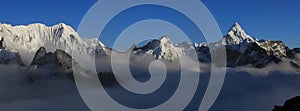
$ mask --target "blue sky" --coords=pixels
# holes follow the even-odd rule
[[[231,25],[235,22],[239,22],[249,34],[255,37],[262,39],[267,39],[282,40],[289,46],[293,47],[300,46],[300,41],[298,32],[300,31],[300,12],[300,1],[296,0],[221,0],[201,0],[210,10],[216,19],[218,23],[223,34],[226,34]],[[15,25],[24,24],[34,23],[39,22],[49,25],[53,25],[58,23],[63,22],[70,25],[76,29],[84,15],[88,10],[97,0],[39,0],[9,0],[1,2],[0,13],[0,23],[7,23]],[[105,43],[111,45],[110,38],[100,38]]]

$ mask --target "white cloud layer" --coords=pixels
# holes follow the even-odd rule
[[[270,111],[273,107],[273,105],[281,105],[286,100],[296,95],[300,95],[300,91],[299,87],[300,83],[300,73],[292,67],[285,67],[289,64],[284,63],[277,65],[270,65],[265,68],[260,69],[249,67],[228,68],[228,71],[225,80],[224,86],[219,97],[211,110],[240,111]],[[56,79],[42,80],[32,84],[26,77],[24,73],[28,70],[24,67],[14,66],[10,66],[0,65],[0,110],[3,111],[64,111],[68,110],[75,111],[85,111],[89,110],[80,97],[78,93],[74,82],[68,79]],[[200,64],[202,76],[198,94],[197,93],[196,98],[202,97],[202,93],[206,86],[207,82],[209,79],[207,72],[209,72],[209,64]],[[190,105],[187,109],[193,111],[200,104],[199,99],[192,101]],[[196,63],[185,62],[189,69],[195,72],[200,70],[192,65]],[[135,102],[130,100],[125,100],[136,105],[147,105],[152,103]],[[144,62],[146,64],[134,65],[132,69],[141,69],[148,64]],[[100,60],[99,62],[104,66],[96,66],[100,69],[108,64]],[[140,59],[145,62],[145,58],[135,59],[135,63],[141,63]],[[172,68],[177,67],[167,64],[173,70],[177,70]],[[112,89],[112,91],[118,91],[118,89]],[[174,84],[169,84],[170,88]]]

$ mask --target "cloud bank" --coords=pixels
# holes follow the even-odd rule
[[[300,94],[299,84],[300,86],[300,73],[295,68],[289,67],[283,67],[288,65],[284,63],[280,64],[268,65],[266,68],[260,69],[249,67],[228,68],[223,88],[216,102],[211,109],[211,111],[270,111],[274,105],[280,105],[287,99]],[[82,100],[79,95],[74,82],[68,79],[54,79],[42,80],[35,83],[30,83],[25,74],[28,69],[25,67],[0,65],[0,110],[5,111],[41,111],[39,110],[51,111],[55,110],[60,111],[70,110],[75,111],[88,111],[89,109]],[[209,75],[210,65],[208,64],[199,64],[201,70],[196,70],[200,68],[191,65],[196,63],[185,62],[189,69],[201,74],[200,82],[197,93],[193,100],[186,109],[189,111],[196,111],[200,103],[210,77]],[[152,98],[154,101],[144,102],[138,102],[131,100],[123,100],[134,106],[138,105],[145,106],[155,103],[155,100],[160,101],[160,98]],[[148,63],[145,63],[141,65],[135,65],[133,64],[131,69],[147,69]],[[104,62],[103,60],[98,60],[99,65],[95,64],[100,69],[109,64],[109,61]],[[177,79],[171,79],[170,83],[165,87],[177,87],[175,85]],[[162,95],[170,94],[170,89],[162,89]],[[141,61],[145,61],[145,58],[135,59],[135,63],[139,64]],[[166,63],[170,70],[176,70],[175,66]],[[119,91],[119,88],[111,86],[110,91]],[[125,99],[122,96],[118,99]],[[121,62],[118,64],[126,64]]]

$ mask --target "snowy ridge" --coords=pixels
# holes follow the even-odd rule
[[[260,42],[260,46],[268,52],[268,55],[273,55],[280,58],[281,57],[287,57],[287,55],[288,47],[281,41],[274,41],[268,40],[266,41]]]
[[[279,64],[280,63],[286,60],[291,60],[291,58],[287,58],[287,54],[289,50],[289,49],[282,41],[266,40],[258,40],[253,38],[247,34],[244,30],[238,23],[234,23],[234,24],[227,34],[224,37],[221,41],[221,43],[217,43],[215,44],[220,44],[226,47],[227,52],[228,66],[232,66],[232,67],[245,65],[250,64],[251,64],[256,67],[262,68],[271,63]],[[214,45],[217,46],[219,45]]]
[[[136,54],[145,55],[143,54],[152,55],[157,59],[162,59],[173,60],[181,56],[187,56],[204,63],[211,63],[211,53],[218,53],[220,46],[224,46],[226,48],[227,56],[227,66],[232,67],[242,66],[247,65],[253,65],[254,67],[261,68],[273,63],[278,64],[282,62],[293,62],[295,65],[294,59],[290,57],[298,58],[299,53],[298,55],[297,51],[290,51],[288,47],[281,41],[266,40],[259,40],[255,39],[247,34],[244,30],[238,23],[234,23],[234,24],[229,31],[223,38],[223,39],[218,42],[210,44],[204,43],[199,44],[197,43],[192,44],[187,42],[180,43],[176,45],[173,44],[169,38],[165,36],[159,39],[155,39],[150,41],[145,45],[141,47],[134,46],[131,48]],[[192,55],[198,56],[196,57]]]
[[[146,45],[141,47],[132,47],[134,53],[141,55],[142,54],[148,54],[153,55],[155,59],[161,59],[174,60],[179,58],[183,53],[182,49],[179,48],[174,46],[174,45],[169,38],[170,37],[164,36],[159,39],[155,39],[150,41],[148,41]]]
[[[271,63],[280,63],[284,61],[293,62],[294,66],[298,65],[295,59],[299,60],[300,52],[298,49],[290,50],[282,41],[264,40],[259,40],[255,39],[246,33],[239,23],[234,23],[227,34],[218,42],[210,44],[204,43],[199,44],[195,43],[194,44],[186,42],[180,43],[175,45],[169,38],[168,36],[164,36],[158,39],[151,40],[146,43],[146,45],[142,46],[133,45],[127,52],[139,55],[150,55],[157,59],[164,59],[173,61],[182,56],[186,56],[190,57],[194,60],[199,60],[200,62],[209,63],[211,62],[211,53],[218,53],[220,46],[226,46],[228,66],[233,67],[247,65],[251,64],[255,67],[264,67]],[[49,27],[38,23],[36,24],[31,24],[27,26],[12,26],[8,24],[0,24],[0,38],[5,38],[1,43],[1,49],[4,49],[19,55],[25,64],[31,63],[32,59],[36,52],[40,47],[44,47],[48,52],[53,52],[59,49],[64,51],[76,59],[80,57],[86,58],[86,55],[92,55],[96,54],[97,57],[109,56],[112,50],[106,47],[102,42],[95,38],[89,39],[82,39],[76,31],[71,27],[63,23]],[[72,48],[74,48],[74,55],[71,55]]]
[[[74,48],[75,53],[82,54],[91,54],[96,50],[95,47],[99,48],[99,50],[103,50],[104,44],[99,41],[95,39],[91,40],[82,40],[78,33],[71,27],[63,23],[62,23],[49,27],[43,24],[37,23],[35,24],[31,24],[27,26],[22,25],[18,26],[14,26],[7,24],[0,24],[0,37],[3,37],[6,44],[6,48],[9,50],[13,50],[19,52],[22,59],[28,61],[24,61],[26,64],[30,63],[35,53],[39,48],[43,46],[44,47],[51,52],[53,52],[57,49],[60,49],[65,51],[70,54],[72,53],[72,48]]]

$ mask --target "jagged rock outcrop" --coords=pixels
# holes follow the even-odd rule
[[[236,60],[236,65],[239,66],[250,64],[251,64],[255,67],[260,68],[264,67],[268,64],[272,62],[277,63],[278,63],[282,60],[280,60],[281,56],[275,56],[272,54],[271,54],[266,50],[260,46],[256,43],[252,43],[248,49],[246,49],[246,51],[239,56],[237,62]],[[228,57],[230,57],[229,55]]]
[[[295,97],[286,101],[283,106],[275,106],[273,110],[271,111],[300,111],[300,97],[298,96],[296,97]]]
[[[211,55],[209,47],[208,47],[205,45],[201,45],[197,47],[195,44],[195,48],[198,56],[198,60],[201,62],[206,63],[210,63],[211,61]]]
[[[300,60],[300,48],[295,48],[293,49],[292,49],[287,52],[287,56],[290,58]]]
[[[40,63],[42,62],[42,58],[45,57],[46,53],[47,55],[46,48],[42,47],[36,52],[36,53],[31,64],[32,65],[37,65],[46,64],[44,63]]]
[[[5,46],[4,39],[5,38],[1,37],[0,44],[0,49],[5,49]]]
[[[268,55],[272,55],[278,58],[287,57],[287,53],[289,49],[282,41],[266,40],[268,41],[261,41],[259,42],[261,47],[267,51]]]
[[[52,53],[51,52],[47,53],[45,48],[43,47],[41,47],[37,52],[35,55],[33,60],[31,64],[31,67],[33,67],[32,71],[35,71],[29,74],[28,77],[33,81],[37,79],[45,78],[62,77],[67,77],[72,78],[73,76],[72,61],[72,57],[64,51],[59,49]]]

